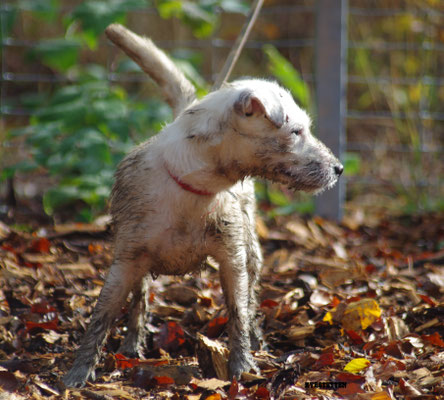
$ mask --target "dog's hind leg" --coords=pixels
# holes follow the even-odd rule
[[[127,333],[123,342],[119,348],[119,352],[131,357],[142,357],[144,348],[146,343],[146,327],[145,327],[149,304],[148,284],[149,280],[149,276],[146,276],[138,282],[136,282],[132,292],[133,296],[130,307],[130,313],[127,330]]]
[[[130,271],[126,270],[124,265],[117,261],[114,261],[105,282],[94,310],[92,318],[84,337],[81,345],[76,353],[75,360],[72,367],[63,380],[66,386],[71,387],[83,387],[89,378],[95,379],[94,368],[99,360],[101,351],[109,330],[125,302],[137,278],[135,274]]]

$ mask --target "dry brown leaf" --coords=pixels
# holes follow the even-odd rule
[[[268,228],[261,217],[260,219],[260,216],[256,216],[256,230],[258,235],[260,239],[268,239],[269,235],[269,231]]]
[[[185,311],[186,309],[185,307],[176,305],[157,305],[154,307],[152,307],[151,311],[161,317],[181,317]]]
[[[199,333],[197,334],[198,342],[198,349],[197,354],[200,368],[205,372],[214,371],[217,378],[224,381],[228,380],[228,360],[229,350],[218,341],[210,339]]]
[[[0,240],[6,239],[10,234],[11,232],[10,228],[5,224],[1,221],[0,222]]]
[[[293,341],[297,341],[305,338],[312,335],[315,329],[315,328],[314,324],[310,326],[305,326],[297,327],[293,326],[291,327],[284,333],[286,337]]]
[[[61,235],[65,235],[73,233],[94,233],[105,232],[107,228],[106,225],[91,224],[83,223],[69,223],[67,224],[57,224],[53,227],[55,232]]]
[[[216,378],[206,379],[199,379],[193,378],[192,383],[196,384],[199,388],[211,390],[216,390],[222,388],[231,384],[231,382],[229,381],[221,380]]]
[[[149,375],[156,377],[168,377],[173,379],[176,384],[181,385],[185,385],[191,382],[192,380],[200,377],[200,372],[199,368],[195,366],[181,365],[164,365],[156,366],[140,363],[137,368],[145,371]]]
[[[78,262],[80,263],[61,264],[57,265],[57,268],[65,273],[70,273],[82,276],[86,278],[89,277],[93,277],[97,275],[97,272],[90,262]]]
[[[389,339],[391,341],[400,339],[409,333],[409,329],[405,323],[401,318],[394,316],[390,317],[389,317],[385,320],[386,324],[386,332]]]
[[[21,256],[28,262],[33,263],[52,263],[56,261],[56,256],[51,254],[28,253],[27,253],[25,253]]]
[[[190,287],[183,284],[174,284],[169,286],[164,290],[163,295],[166,299],[177,303],[184,306],[193,304],[197,301],[198,297],[198,293],[196,289]]]

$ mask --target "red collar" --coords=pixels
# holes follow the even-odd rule
[[[210,196],[215,195],[212,193],[204,190],[200,190],[195,188],[188,184],[182,181],[176,176],[172,174],[167,166],[165,164],[165,167],[170,177],[183,189],[197,195],[206,196]]]

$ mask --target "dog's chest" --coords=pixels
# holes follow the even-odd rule
[[[157,274],[176,275],[181,275],[201,269],[206,259],[210,252],[209,243],[210,236],[207,231],[205,221],[188,221],[184,220],[179,222],[173,227],[169,227],[160,232],[157,236],[151,240],[149,253],[154,262],[150,267],[150,271]]]

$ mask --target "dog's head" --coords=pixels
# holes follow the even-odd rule
[[[195,154],[219,175],[228,178],[231,183],[249,176],[257,176],[288,185],[292,189],[313,192],[319,192],[334,185],[343,169],[342,165],[326,146],[314,137],[310,131],[310,117],[294,101],[289,92],[273,82],[254,79],[236,81],[210,94],[185,110],[180,118],[187,140],[191,141]]]
[[[343,171],[343,166],[327,147],[313,136],[310,131],[311,122],[307,113],[296,104],[289,92],[273,82],[258,80],[241,80],[231,84],[234,94],[233,112],[230,124],[232,128],[229,141],[224,140],[225,146],[230,146],[229,152],[233,161],[249,175],[263,177],[286,185],[295,190],[302,190],[312,192],[318,192],[333,186]]]

